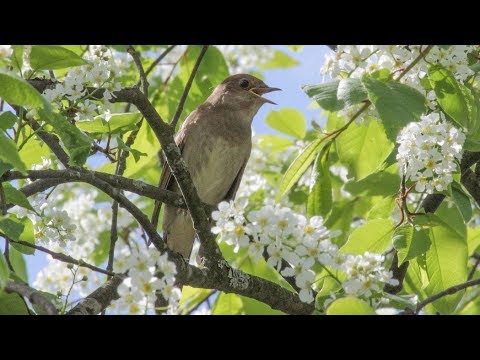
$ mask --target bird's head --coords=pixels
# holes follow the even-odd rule
[[[242,110],[243,109],[253,111],[255,114],[261,106],[266,103],[276,104],[274,102],[262,96],[265,94],[274,91],[278,91],[282,89],[267,86],[263,81],[254,76],[247,74],[237,74],[228,77],[216,88],[211,96],[211,99],[214,103],[218,101],[234,109]]]

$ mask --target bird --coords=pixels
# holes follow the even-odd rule
[[[252,149],[252,134],[251,125],[254,117],[260,108],[266,103],[277,104],[262,96],[267,93],[282,89],[267,86],[263,81],[256,77],[248,74],[236,74],[228,77],[216,87],[206,101],[187,116],[175,137],[175,141],[179,148],[201,201],[212,206],[216,206],[222,201],[234,200]],[[191,218],[187,210],[166,205],[163,220],[163,236],[168,248],[181,255],[188,261],[190,257],[194,241],[196,235]],[[177,183],[167,163],[164,161],[164,166],[160,179],[160,188],[181,193]],[[153,218],[158,218],[161,204],[155,206]]]

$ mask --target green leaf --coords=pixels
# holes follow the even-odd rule
[[[0,132],[0,161],[10,164],[16,169],[22,171],[26,170],[25,164],[21,160],[16,147],[16,144],[10,139],[2,132]]]
[[[87,121],[77,122],[76,124],[78,128],[86,132],[93,134],[111,134],[124,133],[127,131],[136,129],[136,124],[141,118],[141,113],[120,113],[118,114],[111,114],[101,115],[96,117],[91,121]]]
[[[49,117],[48,115],[43,116],[47,122],[53,126],[55,132],[58,134],[66,148],[70,157],[70,162],[75,165],[82,166],[88,158],[93,140],[76,127],[69,122],[67,118],[59,114],[51,113]]]
[[[456,207],[447,208],[448,206],[444,201],[437,211],[436,215],[426,215],[434,219],[440,225],[432,227],[429,231],[429,236],[431,240],[432,244],[426,255],[426,267],[429,280],[429,285],[425,288],[427,295],[431,296],[452,286],[464,282],[467,276],[467,271],[468,251],[466,239],[466,227],[459,211]],[[434,308],[441,313],[447,314],[452,313],[461,297],[463,292],[458,293],[440,298],[433,303]]]
[[[108,259],[110,244],[110,231],[107,230],[100,233],[98,237],[98,242],[95,246],[94,251],[90,254],[91,258],[95,264],[96,266],[100,265],[105,261]]]
[[[375,202],[375,204],[370,210],[367,215],[367,220],[378,219],[388,219],[392,214],[393,210],[395,206],[395,196],[387,196],[379,201]]]
[[[304,47],[304,45],[287,45],[290,50],[297,52],[302,51]]]
[[[316,85],[306,85],[302,86],[302,90],[311,98],[315,100],[324,110],[335,112],[335,111],[342,110],[345,106],[344,101],[337,98],[337,94],[339,83],[341,81],[331,81],[333,82],[324,83]]]
[[[326,314],[329,315],[375,315],[375,310],[364,301],[354,297],[346,297],[335,300],[331,303],[327,309]]]
[[[334,201],[332,209],[328,217],[325,222],[325,226],[331,231],[335,230],[339,230],[342,232],[339,236],[332,239],[333,242],[339,246],[343,245],[347,239],[347,236],[351,227],[354,211],[355,205],[358,200],[343,200],[341,201]]]
[[[452,197],[455,203],[460,211],[466,224],[472,217],[473,212],[471,203],[470,199],[464,192],[461,187],[457,182],[452,182]]]
[[[468,227],[467,232],[467,240],[469,256],[472,256],[476,250],[480,245],[480,227]]]
[[[260,142],[260,146],[267,151],[275,153],[276,152],[280,152],[293,145],[293,141],[285,137],[274,135],[261,135],[259,136]]]
[[[190,311],[196,306],[203,301],[213,292],[209,289],[205,289],[195,288],[188,286],[184,286],[182,289],[182,296],[179,303],[179,307],[182,314],[186,314]]]
[[[383,253],[387,249],[391,242],[392,235],[394,230],[393,224],[393,220],[389,219],[374,219],[355,229],[350,235],[347,242],[340,250],[343,253],[362,254],[367,251],[375,253]]]
[[[296,138],[303,139],[306,133],[306,122],[303,115],[299,110],[289,108],[285,108],[278,111],[270,111],[266,118],[266,123],[272,128],[281,132],[285,134],[290,135]]]
[[[21,235],[24,228],[23,224],[19,223],[19,221],[16,217],[12,215],[10,218],[0,218],[0,231],[2,232],[8,237],[14,240],[19,240],[20,235]]]
[[[399,188],[401,179],[398,173],[398,168],[397,164],[394,164],[385,169],[374,173],[361,180],[357,181],[352,180],[347,182],[345,185],[345,190],[349,192],[353,195],[380,196],[387,196],[396,194]]]
[[[222,292],[218,296],[213,306],[211,311],[212,315],[229,315],[244,314],[242,298],[240,296],[232,293],[226,294]]]
[[[287,170],[285,174],[282,179],[276,199],[277,201],[291,189],[296,183],[311,164],[314,160],[317,154],[322,148],[325,144],[324,138],[319,138],[308,145],[297,157],[292,163]]]
[[[338,86],[337,93],[337,99],[344,102],[346,107],[355,105],[360,103],[368,99],[368,94],[360,79],[352,78],[341,79]]]
[[[363,76],[362,81],[368,93],[368,97],[377,110],[385,128],[385,131],[389,139],[394,142],[399,131],[407,124],[420,118],[425,110],[425,97],[417,90],[409,86],[391,81],[387,82],[378,80],[368,76]]]
[[[35,70],[52,70],[83,65],[89,63],[74,52],[61,46],[53,45],[34,45],[31,50],[30,57],[30,61],[31,67]]]
[[[299,62],[295,59],[289,56],[285,53],[281,51],[277,50],[276,49],[273,55],[273,58],[268,60],[268,61],[261,63],[258,64],[258,68],[266,70],[268,69],[283,68],[287,68],[292,67],[298,65]]]
[[[310,217],[317,215],[324,217],[331,211],[332,205],[332,187],[329,168],[328,161],[324,153],[325,147],[318,154],[314,164],[311,179],[311,183],[307,203],[307,216]]]
[[[12,66],[13,66],[13,70],[20,72],[23,66],[24,45],[12,45],[13,53],[10,58]]]
[[[34,210],[26,196],[20,191],[8,183],[3,183],[3,187],[7,202],[10,203],[23,207],[30,210],[34,211]]]
[[[467,101],[459,84],[451,72],[440,65],[429,66],[429,79],[437,98],[437,101],[445,112],[458,124],[461,126],[465,126],[468,124],[469,112]]]
[[[12,128],[14,124],[18,121],[18,118],[13,113],[9,111],[6,111],[1,113],[0,118],[0,130],[6,130]]]
[[[367,125],[364,124],[360,125],[353,123],[344,131],[340,134],[336,140],[336,147],[340,161],[348,166],[351,174],[358,180],[362,179],[378,170],[393,149],[394,145],[386,136],[382,123],[371,119]]]
[[[13,169],[13,166],[10,164],[6,163],[1,160],[0,161],[0,176],[1,176],[7,171]]]
[[[9,294],[0,291],[0,315],[29,315],[28,310],[24,302],[21,297],[17,294]]]
[[[12,246],[9,251],[9,258],[15,273],[20,279],[26,283],[28,283],[28,274],[26,266],[25,260],[22,254],[14,248]]]
[[[418,256],[427,252],[431,245],[430,239],[426,230],[415,231],[413,226],[409,225],[404,225],[395,229],[393,237],[393,244],[398,253],[399,265],[403,264],[404,262],[415,258]]]
[[[12,105],[29,106],[36,108],[43,107],[44,105],[44,100],[37,90],[31,86],[28,82],[14,74],[0,69],[0,98],[1,98]]]
[[[4,289],[9,278],[10,272],[7,262],[2,252],[0,250],[0,292]]]
[[[23,228],[21,232],[18,236],[18,240],[27,242],[31,244],[35,244],[34,231],[33,222],[27,217],[19,219],[15,219]],[[24,254],[31,255],[35,253],[35,248],[30,247],[12,242],[12,246],[20,252]]]

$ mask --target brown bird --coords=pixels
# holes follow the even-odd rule
[[[208,99],[186,118],[175,138],[176,143],[180,149],[200,198],[205,203],[215,206],[221,201],[234,199],[251,152],[251,124],[255,115],[262,105],[266,103],[276,104],[261,96],[266,93],[279,90],[268,86],[258,78],[247,74],[239,74],[228,77],[216,87]],[[170,249],[181,254],[187,261],[190,256],[195,236],[195,232],[189,213],[185,210],[166,205],[163,222],[164,239]],[[166,162],[160,180],[160,188],[180,192],[177,184]],[[158,219],[159,206],[154,211]]]

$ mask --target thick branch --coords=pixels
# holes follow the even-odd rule
[[[122,274],[117,274],[96,290],[78,303],[78,304],[67,313],[67,315],[94,315],[98,314],[108,307],[112,301],[119,298],[117,291],[118,286],[122,283],[126,276]]]
[[[474,279],[476,280],[471,280],[461,284],[453,286],[430,297],[421,302],[417,305],[415,313],[417,313],[428,304],[433,302],[444,296],[451,295],[457,292],[472,286],[480,285],[480,279]]]
[[[180,208],[185,208],[185,203],[182,197],[176,193],[166,190],[161,189],[138,180],[131,179],[116,175],[82,169],[81,171],[69,169],[63,170],[31,170],[24,173],[16,171],[8,171],[0,177],[0,182],[18,179],[24,179],[28,178],[32,180],[45,179],[45,182],[37,184],[37,182],[28,185],[23,188],[27,196],[37,192],[42,191],[51,186],[57,185],[61,183],[74,182],[84,182],[95,186],[92,182],[93,178],[101,179],[109,184],[113,187],[153,199],[161,201]]]
[[[38,291],[32,288],[25,284],[10,281],[6,283],[5,291],[8,293],[16,293],[22,296],[27,298],[30,302],[37,305],[44,310],[46,314],[51,315],[57,315],[58,311],[56,307],[46,298]]]

